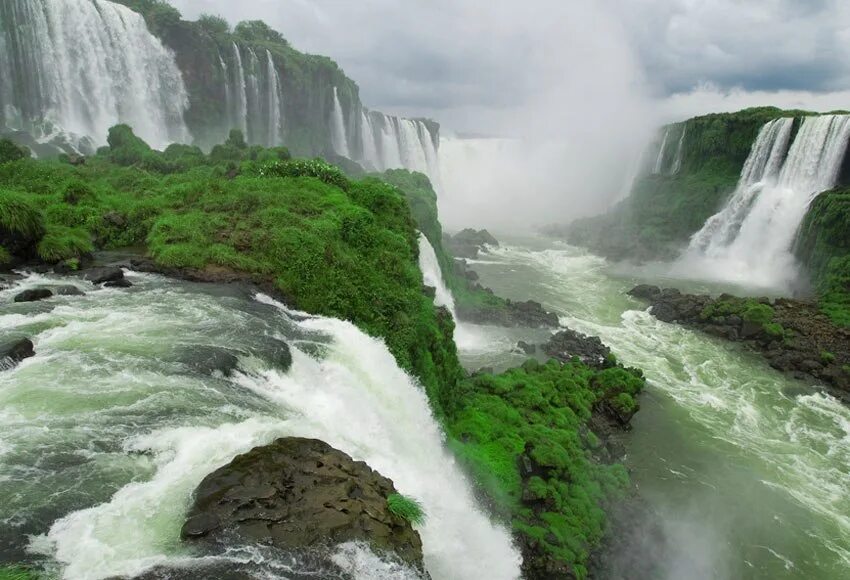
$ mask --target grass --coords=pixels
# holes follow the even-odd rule
[[[426,517],[424,510],[419,502],[411,498],[398,494],[390,494],[387,499],[387,505],[390,512],[413,525],[420,525],[424,524]]]
[[[16,566],[2,566],[0,569],[0,580],[37,580],[41,577],[27,568]]]

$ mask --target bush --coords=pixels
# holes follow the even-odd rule
[[[398,517],[414,525],[422,525],[426,517],[424,510],[419,502],[411,498],[398,494],[390,494],[387,499],[387,504],[389,511]]]
[[[62,195],[62,198],[64,202],[70,205],[76,205],[85,200],[93,201],[95,197],[94,193],[88,185],[78,180],[76,180],[67,184]]]
[[[270,163],[260,168],[259,173],[260,177],[313,177],[344,190],[349,188],[350,182],[340,169],[319,159],[308,160],[300,159]]]
[[[20,146],[8,139],[0,139],[0,164],[31,157],[31,153],[29,149],[23,146]]]
[[[87,254],[91,253],[94,249],[89,233],[81,228],[70,228],[62,226],[50,225],[47,229],[46,233],[37,246],[37,252],[39,257],[47,263],[56,263],[66,260],[78,259]]]
[[[208,32],[214,35],[225,35],[230,33],[230,26],[226,19],[218,15],[206,14],[201,14],[197,21],[198,25]]]
[[[758,303],[747,303],[741,315],[743,320],[764,325],[772,322],[775,314],[774,309],[769,305]]]
[[[44,226],[41,212],[23,195],[7,191],[0,190],[0,244],[12,255],[24,254],[30,251],[33,247],[44,234]]]
[[[820,357],[821,355],[821,360],[826,364],[830,364],[834,362],[835,362],[836,358],[834,354],[828,351],[822,351]]]

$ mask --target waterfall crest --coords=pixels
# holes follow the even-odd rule
[[[804,118],[793,143],[788,147],[794,120],[789,118],[777,119],[768,123],[761,129],[742,171],[738,186],[724,208],[708,220],[701,230],[692,237],[687,253],[680,262],[684,268],[691,262],[711,278],[718,278],[773,288],[786,288],[796,279],[798,268],[792,253],[793,241],[810,203],[816,194],[831,188],[836,184],[850,138],[850,115],[824,115]]]
[[[360,154],[356,160],[367,169],[378,171],[400,168],[421,172],[430,178],[435,187],[439,187],[440,175],[438,148],[435,138],[425,121],[391,116],[375,111],[369,111],[363,108],[360,117]]]
[[[0,117],[4,126],[27,131],[40,138],[62,132],[89,137],[97,143],[105,143],[108,128],[118,123],[129,123],[138,135],[155,147],[162,147],[171,142],[190,140],[182,114],[188,106],[188,95],[173,55],[147,28],[143,17],[125,6],[102,0],[4,0],[0,5]]]

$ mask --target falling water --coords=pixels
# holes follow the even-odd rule
[[[234,74],[234,78],[236,98],[233,121],[235,126],[239,128],[247,139],[248,133],[248,102],[245,72],[243,66],[241,54],[238,46],[234,41],[233,46],[233,57],[235,65]]]
[[[665,131],[660,147],[653,170],[653,174],[660,174],[662,171],[666,148],[670,130],[668,127]]]
[[[742,172],[741,182],[724,209],[708,220],[704,228],[693,237],[689,251],[680,263],[685,267],[691,262],[697,267],[699,275],[779,289],[788,289],[798,275],[798,267],[791,251],[796,232],[813,197],[818,193],[835,186],[850,138],[850,115],[826,115],[805,118],[781,168],[776,174],[790,134],[793,119],[781,119],[771,122],[762,129]]]
[[[266,82],[267,86],[268,130],[269,134],[267,142],[268,147],[272,147],[280,144],[283,130],[281,85],[279,75],[274,63],[272,55],[270,51],[266,50],[267,61]]]
[[[682,133],[679,139],[678,143],[675,157],[673,165],[671,169],[671,175],[675,175],[681,170],[684,144],[685,139],[687,131],[687,124],[685,124],[682,129]]]
[[[248,133],[245,137],[251,143],[262,142],[266,139],[258,139],[258,136],[263,134],[265,129],[265,120],[262,115],[261,108],[262,103],[259,77],[258,79],[259,65],[259,61],[253,48],[248,47],[248,67],[246,75],[247,90],[248,118]]]
[[[105,143],[108,128],[118,123],[130,124],[137,134],[158,148],[175,141],[188,141],[189,136],[183,121],[183,112],[188,106],[188,96],[173,55],[148,30],[142,16],[124,6],[103,0],[4,0],[0,5],[0,106],[3,124],[11,128],[27,130],[39,137],[61,132],[90,137],[98,143]]]
[[[381,115],[382,119],[380,136],[381,152],[384,169],[404,167],[401,157],[397,127],[398,120],[394,118]]]
[[[331,129],[332,145],[335,152],[340,155],[345,157],[349,157],[350,153],[347,140],[347,135],[345,127],[345,120],[338,94],[338,89],[334,85],[333,92],[333,108],[331,114]]]
[[[364,108],[361,111],[361,150],[363,160],[369,168],[380,171],[384,169],[378,151],[374,130],[369,112]]]
[[[455,304],[453,296],[444,281],[440,265],[433,247],[425,235],[420,233],[419,238],[419,265],[422,272],[425,285],[435,288],[435,294],[434,301],[435,305],[446,307],[450,312],[455,320],[457,320]]]

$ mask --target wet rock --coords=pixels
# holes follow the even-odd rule
[[[199,346],[193,348],[184,354],[181,358],[182,362],[197,372],[204,374],[211,374],[218,372],[227,377],[231,376],[238,365],[238,357],[236,353],[224,348],[209,346]]]
[[[85,294],[84,292],[75,286],[71,285],[63,285],[53,289],[56,295],[65,296],[81,296]]]
[[[588,336],[570,329],[565,329],[552,336],[542,349],[545,354],[562,362],[569,362],[576,358],[589,366],[596,368],[605,368],[613,365],[610,349],[597,337]]]
[[[130,281],[123,277],[116,280],[111,280],[104,283],[103,286],[107,288],[128,288],[134,286]]]
[[[53,293],[50,289],[44,288],[35,288],[33,289],[25,290],[18,294],[14,298],[14,302],[19,303],[40,301],[52,297]]]
[[[520,351],[527,355],[534,355],[537,349],[536,345],[530,344],[524,341],[519,341],[516,346]]]
[[[109,282],[115,282],[124,279],[124,272],[121,268],[112,266],[108,266],[104,267],[92,268],[83,272],[82,275],[84,279],[89,281],[93,284],[101,284]]]
[[[651,301],[655,300],[662,291],[659,287],[651,285],[642,284],[635,287],[627,293],[627,294],[636,298]]]
[[[8,370],[24,359],[31,357],[35,355],[34,346],[31,340],[25,338],[1,343],[0,344],[0,370]]]
[[[285,549],[298,549],[319,546],[331,546],[350,541],[364,541],[376,548],[396,554],[405,561],[422,569],[421,540],[410,524],[390,512],[387,505],[387,497],[396,491],[391,481],[321,441],[298,438],[282,438],[269,445],[255,448],[207,476],[194,492],[194,503],[182,531],[184,539],[222,548],[235,537],[244,542]]]
[[[443,242],[451,254],[456,257],[474,259],[478,258],[480,251],[489,246],[499,247],[499,242],[486,230],[476,230],[467,228],[452,236],[444,233]]]

